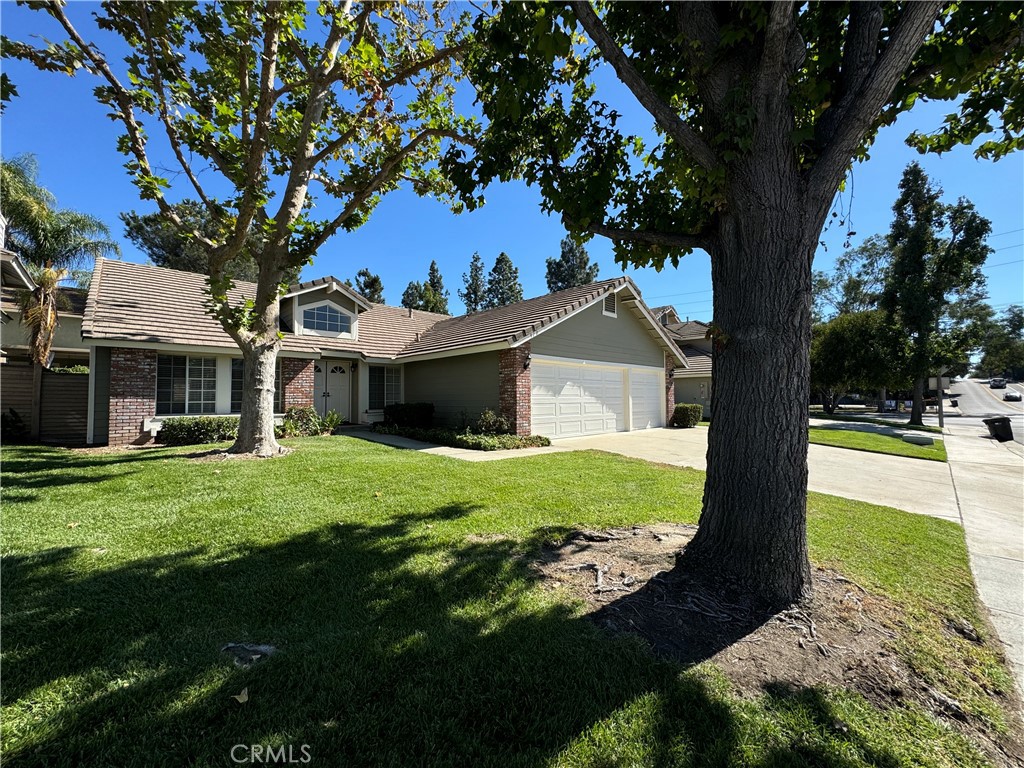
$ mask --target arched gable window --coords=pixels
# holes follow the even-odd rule
[[[352,327],[353,323],[351,315],[339,309],[330,302],[323,302],[318,304],[304,307],[302,311],[302,325],[304,331],[318,334],[335,336],[352,334]]]

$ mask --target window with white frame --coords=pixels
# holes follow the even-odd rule
[[[381,410],[387,405],[399,402],[401,398],[401,366],[369,366],[369,410]]]
[[[156,415],[193,414],[216,413],[216,357],[196,357],[173,355],[157,355],[157,386]]]
[[[328,302],[315,305],[303,309],[303,329],[310,332],[331,335],[352,334],[352,317]]]

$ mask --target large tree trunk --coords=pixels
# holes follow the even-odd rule
[[[222,323],[238,344],[243,356],[243,387],[238,437],[228,452],[269,457],[289,452],[277,442],[274,430],[275,377],[277,357],[281,344],[279,337],[280,319],[279,287],[285,276],[279,268],[261,268],[250,329],[241,332],[222,319]],[[280,263],[279,257],[271,263]]]
[[[922,426],[923,424],[924,397],[925,387],[925,381],[923,377],[919,377],[914,380],[911,416],[908,424]]]
[[[775,608],[798,602],[811,594],[811,576],[806,537],[806,503],[811,313],[811,264],[822,213],[806,214],[800,180],[775,169],[752,164],[748,177],[734,182],[735,210],[721,214],[718,242],[711,253],[714,305],[715,372],[706,484],[698,532],[680,560],[680,568],[691,569],[741,593],[754,596],[763,607]]]
[[[276,441],[274,423],[275,374],[279,341],[276,337],[272,340],[266,340],[241,345],[244,365],[242,399],[238,437],[228,452],[251,454],[268,457],[288,452]]]

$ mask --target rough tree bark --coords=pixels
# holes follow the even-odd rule
[[[261,273],[255,298],[255,317],[251,327],[244,330],[235,330],[228,324],[224,325],[242,351],[243,367],[243,388],[238,436],[228,452],[268,457],[284,454],[289,451],[277,442],[274,426],[275,373],[278,353],[281,346],[279,334],[280,304],[277,287],[284,278],[283,271],[263,269]]]
[[[820,232],[820,223],[807,211],[803,183],[782,150],[778,167],[764,161],[763,155],[734,178],[731,198],[740,204],[721,216],[711,256],[714,305],[715,378],[708,452],[708,474],[698,531],[679,564],[685,570],[711,573],[726,586],[759,584],[758,597],[767,607],[785,606],[810,594],[811,574],[806,545],[806,502],[811,310],[811,268],[815,240],[806,234]],[[751,462],[750,456],[773,456],[772,462]]]

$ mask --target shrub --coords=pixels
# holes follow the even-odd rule
[[[56,366],[49,369],[50,372],[64,374],[89,374],[89,369],[88,365],[76,364],[78,365],[64,366]]]
[[[280,436],[287,437],[318,435],[322,433],[323,429],[321,418],[313,406],[291,406],[286,412],[279,430]]]
[[[321,420],[321,434],[333,434],[345,421],[341,414],[334,410],[329,410]]]
[[[156,441],[168,445],[190,445],[221,442],[237,438],[239,419],[235,417],[193,416],[195,417],[177,417],[165,419],[156,437]]]
[[[504,416],[497,414],[489,409],[485,409],[480,415],[472,431],[479,435],[507,435],[513,432],[511,420]]]
[[[276,428],[275,432],[278,437],[310,436],[333,433],[346,420],[336,411],[330,410],[322,418],[312,406],[293,406],[287,410],[280,426]]]
[[[398,426],[391,424],[381,423],[374,425],[374,430],[380,433],[404,436],[415,440],[453,447],[487,451],[492,450],[515,449],[550,446],[550,441],[547,437],[535,435],[521,436],[507,434],[485,435],[457,431],[453,429],[438,428],[424,429]]]
[[[9,407],[7,412],[0,414],[0,439],[5,443],[13,443],[25,440],[29,434],[29,427],[25,423],[19,413],[14,409]]]
[[[676,404],[670,423],[670,426],[686,428],[691,428],[696,426],[699,422],[703,414],[703,406],[699,404]]]
[[[384,411],[384,422],[395,426],[425,429],[432,427],[434,408],[433,403],[397,403],[385,406]]]

